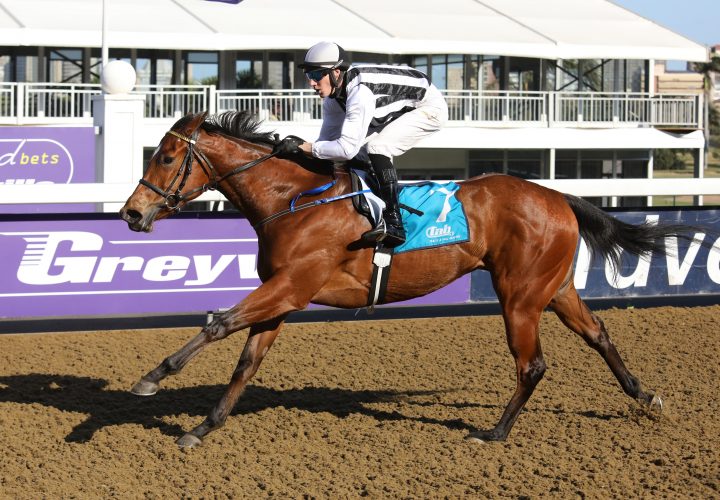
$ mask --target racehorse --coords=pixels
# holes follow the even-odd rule
[[[229,310],[218,315],[187,344],[141,378],[131,391],[138,395],[155,395],[161,380],[178,372],[210,343],[249,327],[247,342],[224,395],[203,422],[177,440],[180,447],[196,447],[209,432],[221,427],[275,340],[288,314],[314,303],[343,308],[359,308],[367,306],[374,248],[358,239],[371,225],[346,198],[330,203],[312,204],[321,195],[309,196],[303,210],[288,210],[289,202],[299,194],[336,180],[323,196],[338,197],[352,191],[347,168],[301,155],[281,158],[271,152],[277,139],[262,130],[262,123],[245,112],[231,112],[209,117],[206,113],[184,116],[166,133],[152,157],[142,180],[119,213],[133,231],[151,232],[154,222],[169,216],[207,190],[217,189],[244,215],[257,232],[259,246],[257,268],[262,285]],[[651,408],[662,409],[662,399],[643,389],[637,377],[628,370],[601,321],[580,298],[573,284],[573,259],[581,235],[594,255],[619,264],[622,249],[633,256],[655,251],[664,252],[664,237],[683,237],[689,227],[677,225],[628,224],[618,220],[584,200],[515,177],[492,174],[461,181],[457,195],[467,213],[470,241],[395,255],[383,303],[407,300],[436,291],[463,275],[479,269],[489,271],[501,307],[507,342],[516,365],[516,389],[494,429],[472,431],[467,438],[483,441],[505,440],[521,411],[546,370],[539,337],[539,321],[544,308],[552,309],[564,324],[601,355],[628,396]]]

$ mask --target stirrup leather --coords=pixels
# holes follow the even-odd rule
[[[381,242],[387,235],[387,226],[384,218],[382,218],[376,226],[368,231],[365,232],[361,237],[364,241],[373,242]]]

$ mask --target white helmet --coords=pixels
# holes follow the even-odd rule
[[[332,42],[323,41],[312,46],[307,52],[305,56],[304,62],[298,66],[302,69],[307,70],[324,68],[329,69],[334,69],[338,68],[342,70],[347,70],[350,65],[347,55],[344,49],[337,44]]]

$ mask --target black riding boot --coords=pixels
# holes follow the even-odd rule
[[[405,234],[399,209],[398,196],[398,184],[396,172],[389,157],[371,153],[369,156],[380,187],[380,195],[387,207],[383,210],[383,218],[377,226],[362,235],[362,239],[369,242],[382,242],[386,247],[393,248],[405,242]]]

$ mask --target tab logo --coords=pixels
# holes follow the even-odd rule
[[[426,237],[430,239],[434,239],[444,237],[453,237],[455,233],[453,231],[450,225],[446,224],[443,227],[431,226],[426,229],[425,233]]]

